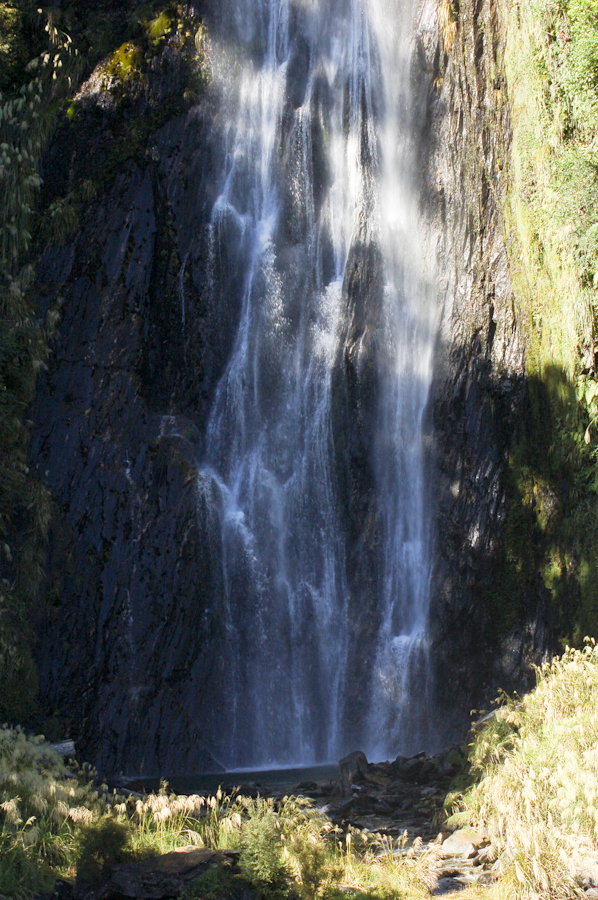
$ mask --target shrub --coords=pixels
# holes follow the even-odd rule
[[[84,884],[97,884],[102,882],[118,864],[122,864],[131,860],[133,856],[131,827],[127,821],[119,821],[109,814],[96,821],[82,828],[78,843],[77,868],[77,881]]]
[[[258,799],[247,801],[248,820],[244,823],[241,835],[241,848],[240,865],[245,875],[265,899],[283,897],[288,891],[290,880],[290,874],[283,851],[280,819],[274,808],[273,800]]]
[[[569,898],[579,893],[578,875],[582,868],[597,867],[598,809],[598,646],[589,639],[582,651],[570,649],[538,671],[538,686],[518,704],[512,701],[497,710],[495,722],[488,725],[475,739],[472,750],[472,759],[480,774],[480,780],[464,797],[453,821],[486,828],[516,895],[529,898]]]
[[[73,858],[77,823],[90,821],[105,811],[105,800],[84,777],[77,778],[42,738],[27,736],[22,729],[3,726],[0,730],[0,867],[3,895],[24,899],[37,890],[47,890],[53,883],[53,874],[68,866]]]
[[[249,888],[248,884],[242,876],[233,873],[229,866],[216,866],[210,868],[196,879],[192,883],[181,895],[181,900],[224,900],[242,895],[246,898]]]

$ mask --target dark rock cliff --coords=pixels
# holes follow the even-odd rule
[[[64,300],[60,333],[34,409],[31,460],[50,484],[54,505],[48,555],[49,614],[42,630],[39,653],[42,690],[48,709],[57,709],[79,741],[83,757],[96,761],[103,771],[185,772],[205,769],[210,763],[200,727],[204,679],[218,667],[218,618],[209,603],[219,576],[213,572],[197,506],[195,461],[212,391],[225,362],[235,330],[235,261],[226,266],[228,309],[210,309],[205,282],[206,262],[205,224],[213,199],[212,146],[218,140],[209,93],[199,106],[181,112],[148,137],[137,157],[119,166],[116,176],[85,209],[73,241],[47,251],[37,264],[41,301],[50,304],[59,293]],[[104,164],[123,114],[108,91],[83,90],[75,123],[60,128],[45,164],[54,179],[73,180],[93,173],[93,163]],[[145,90],[128,98],[127,121],[142,117],[146,105],[159,109],[183,93],[179,76],[185,50],[167,46],[146,77]]]
[[[423,4],[414,73],[417,84],[430,86],[421,98],[422,128],[420,140],[422,191],[431,244],[436,246],[442,308],[429,410],[431,496],[436,506],[436,538],[432,596],[431,627],[440,731],[445,726],[447,736],[465,728],[470,708],[488,704],[500,690],[523,689],[529,682],[532,663],[538,663],[552,642],[544,589],[540,579],[529,596],[517,598],[517,612],[505,622],[494,598],[500,593],[509,460],[515,427],[524,412],[527,392],[525,369],[527,326],[516,300],[510,278],[503,209],[507,187],[510,137],[510,113],[502,58],[503,44],[499,5],[493,0],[467,0],[458,4]]]
[[[95,75],[78,96],[73,124],[64,119],[46,158],[47,190],[57,196],[102,168],[112,173],[85,208],[74,238],[47,250],[39,260],[37,289],[42,307],[63,299],[60,332],[33,411],[31,462],[45,477],[55,502],[48,551],[48,614],[41,630],[38,656],[44,704],[65,720],[83,755],[108,773],[189,773],[213,766],[208,750],[212,714],[227,677],[219,657],[222,627],[220,569],[211,553],[206,516],[197,495],[196,468],[214,388],[228,358],[239,315],[241,239],[237,258],[211,261],[220,290],[214,293],[206,281],[210,248],[206,229],[216,186],[215,160],[222,142],[218,97],[208,86],[199,102],[181,107],[186,49],[173,38],[152,61],[142,81],[114,93]],[[508,150],[509,122],[500,58],[500,31],[494,2],[465,2],[441,24],[435,2],[428,1],[421,10],[412,74],[421,112],[420,167],[430,242],[437,248],[443,306],[429,412],[430,482],[437,513],[432,629],[441,733],[451,738],[465,723],[471,705],[483,702],[498,687],[520,682],[528,658],[544,648],[535,605],[497,639],[487,599],[504,512],[508,448],[524,392],[524,340],[511,288],[501,216],[502,172]],[[370,534],[364,541],[364,503],[368,493],[367,432],[367,380],[360,382],[352,363],[349,333],[343,373],[339,375],[336,444],[349,521],[360,525],[350,537],[349,573],[376,569],[365,557],[375,551],[377,521],[365,522]],[[375,619],[375,580],[351,585],[356,596],[353,681],[368,679],[369,655],[359,652],[364,622]],[[136,120],[145,123],[135,154],[123,161],[117,151],[132,137],[126,129]],[[226,297],[225,308],[215,308],[214,296]],[[367,260],[355,276],[367,278]],[[366,293],[375,302],[375,282]],[[357,290],[348,277],[345,291]]]

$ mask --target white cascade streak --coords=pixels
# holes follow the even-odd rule
[[[335,471],[333,370],[340,358],[348,324],[345,271],[352,247],[365,236],[380,249],[383,289],[370,349],[357,348],[358,366],[375,365],[378,388],[372,451],[380,529],[380,567],[376,641],[363,651],[371,654],[371,682],[359,688],[369,697],[361,728],[368,752],[385,756],[429,740],[418,713],[429,699],[426,629],[429,597],[430,515],[425,497],[422,422],[431,376],[435,313],[417,237],[417,204],[409,183],[411,166],[409,68],[412,15],[410,1],[360,0],[225,0],[232,32],[214,43],[212,76],[222,92],[227,113],[226,150],[219,195],[211,217],[211,246],[215,272],[220,260],[233,260],[243,274],[237,332],[227,367],[219,383],[208,427],[206,457],[198,477],[199,502],[212,510],[221,564],[226,678],[213,754],[229,767],[304,764],[332,759],[346,748],[351,601],[347,575],[349,551]]]

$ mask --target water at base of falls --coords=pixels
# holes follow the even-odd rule
[[[228,768],[322,763],[358,746],[380,757],[423,748],[431,739],[427,724],[431,696],[426,629],[429,597],[430,517],[424,482],[422,422],[431,374],[436,311],[418,246],[416,201],[410,187],[410,121],[409,65],[412,16],[410,0],[222,0],[222,27],[212,46],[213,79],[224,99],[225,147],[219,195],[210,218],[211,283],[214,296],[230,290],[232,272],[237,286],[238,324],[232,352],[217,390],[208,426],[205,460],[198,474],[198,509],[220,572],[214,614],[222,623],[218,702],[211,702],[207,731],[213,756]],[[368,422],[367,449],[371,481],[362,523],[351,493],[351,448],[343,445],[341,406],[351,418],[351,380],[373,388],[355,404]],[[376,602],[366,617],[360,608],[359,584],[375,583]],[[353,663],[356,652],[367,655],[358,685]],[[356,561],[358,544],[369,550]]]

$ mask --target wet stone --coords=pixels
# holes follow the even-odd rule
[[[465,886],[461,881],[451,877],[439,879],[431,891],[432,896],[438,896],[457,891],[463,890]]]

